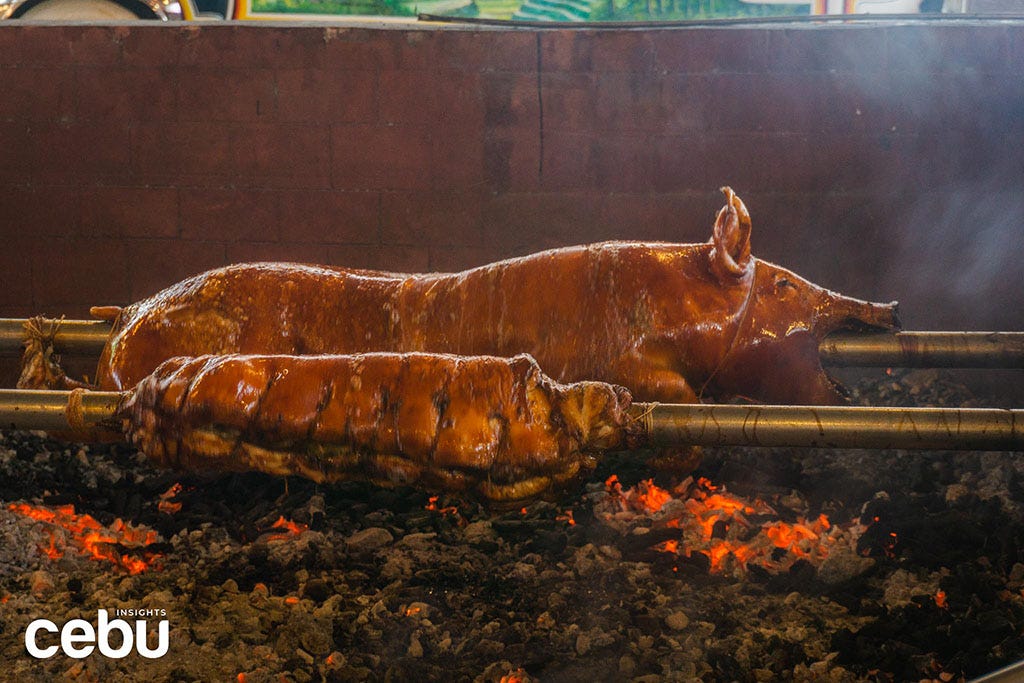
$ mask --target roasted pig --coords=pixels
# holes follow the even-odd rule
[[[755,400],[779,403],[834,404],[842,395],[821,368],[817,345],[826,334],[841,328],[891,328],[896,326],[895,304],[868,303],[825,290],[780,267],[754,258],[750,251],[751,220],[745,206],[730,189],[724,188],[727,202],[718,215],[707,244],[612,242],[547,251],[452,274],[399,274],[306,265],[265,263],[229,266],[194,276],[142,301],[123,308],[96,308],[93,313],[114,323],[96,373],[99,389],[126,389],[141,380],[169,357],[236,353],[291,354],[390,352],[423,352],[510,357],[530,353],[553,379],[564,382],[594,380],[628,386],[637,400],[686,402],[742,396]]]
[[[170,358],[128,392],[119,410],[129,439],[158,464],[194,471],[258,471],[279,475],[299,475],[322,483],[356,479],[387,485],[405,484],[473,495],[492,501],[515,501],[556,491],[592,468],[599,452],[624,445],[630,433],[628,390],[596,381],[562,385],[544,375],[532,357],[467,357],[414,353],[373,353],[343,356],[226,355]]]

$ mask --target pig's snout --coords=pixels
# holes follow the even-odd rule
[[[871,329],[893,330],[901,327],[897,301],[881,304],[843,297],[830,309],[829,322],[818,332],[827,334],[834,331],[842,329],[855,331]]]

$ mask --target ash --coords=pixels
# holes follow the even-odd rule
[[[710,449],[690,483],[702,477],[736,497],[759,503],[740,535],[750,542],[763,516],[789,525],[826,515],[836,541],[827,554],[755,564],[729,556],[716,568],[703,552],[665,552],[665,542],[680,540],[660,511],[636,510],[609,520],[607,479],[614,474],[625,488],[643,482],[681,492],[680,481],[650,471],[642,453],[609,455],[581,490],[555,503],[537,502],[520,509],[492,510],[471,502],[406,489],[386,490],[356,483],[329,487],[253,474],[208,478],[156,469],[126,446],[68,445],[38,433],[10,432],[0,435],[0,646],[8,681],[351,681],[372,680],[517,681],[756,681],[963,680],[1024,658],[1024,467],[1020,454],[786,449]],[[33,619],[95,621],[97,609],[165,610],[170,627],[170,652],[159,659],[102,657],[34,659],[25,652],[24,631]],[[979,400],[939,371],[902,373],[861,382],[852,390],[855,404],[981,406]],[[91,517],[108,535],[88,553],[76,544],[78,531],[25,515],[29,508]],[[147,540],[122,540],[122,527]]]

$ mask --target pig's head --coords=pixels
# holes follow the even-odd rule
[[[730,188],[723,188],[728,203],[717,216],[708,256],[710,269],[723,288],[739,287],[743,294],[733,337],[719,363],[707,380],[707,389],[717,397],[742,396],[770,403],[791,404],[834,404],[843,402],[846,393],[822,369],[818,348],[825,335],[838,330],[891,329],[898,327],[895,302],[884,304],[871,303],[843,296],[818,286],[783,268],[754,258],[750,252],[751,221],[745,206]]]

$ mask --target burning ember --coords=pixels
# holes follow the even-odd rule
[[[525,683],[528,679],[527,674],[520,668],[515,669],[517,670],[511,671],[500,678],[500,683]]]
[[[128,680],[275,681],[304,675],[312,680],[478,680],[488,683],[612,680],[740,680],[861,681],[968,680],[1024,658],[1024,500],[1021,495],[1024,460],[1002,454],[912,452],[868,454],[855,450],[707,449],[697,477],[673,487],[655,478],[638,454],[608,454],[579,494],[491,509],[471,500],[351,482],[328,486],[249,473],[199,479],[180,474],[180,493],[166,471],[152,467],[127,446],[91,446],[86,457],[33,432],[0,433],[0,620],[5,624],[3,680]],[[171,652],[162,660],[53,657],[42,661],[27,655],[23,635],[29,621],[42,617],[58,623],[118,608],[166,609],[170,627]],[[970,395],[931,374],[894,374],[852,396],[859,404],[963,403]],[[68,507],[31,508],[22,501],[71,500],[84,511],[129,520],[141,538],[131,541]],[[160,551],[159,569],[131,577],[122,558]],[[88,532],[104,536],[97,549],[115,559],[93,562],[79,539]],[[160,543],[146,546],[147,529],[159,530]],[[59,635],[41,633],[41,642],[59,644]]]
[[[159,496],[158,511],[169,514],[173,514],[180,511],[182,507],[182,503],[171,500],[176,497],[183,490],[180,483],[174,483],[169,489]]]
[[[280,516],[271,526],[271,529],[280,529],[281,531],[270,534],[266,537],[266,541],[282,540],[291,536],[297,536],[308,530],[307,525],[288,520],[284,516]]]
[[[575,526],[576,522],[574,518],[574,514],[572,509],[568,509],[564,511],[564,514],[556,516],[555,519],[558,521],[563,521],[570,526]]]
[[[73,505],[64,505],[53,509],[21,503],[13,503],[8,506],[8,510],[49,525],[49,545],[40,549],[53,560],[63,557],[67,548],[77,549],[78,554],[96,560],[103,560],[128,571],[132,575],[141,573],[152,567],[154,562],[161,554],[144,552],[142,558],[118,551],[123,548],[144,548],[158,541],[157,531],[125,524],[119,517],[110,526],[104,526],[88,514],[76,514]]]
[[[458,524],[465,524],[460,514],[457,506],[440,506],[438,503],[440,497],[436,495],[429,497],[428,504],[424,506],[425,510],[438,513],[443,516],[450,516],[455,519]]]
[[[761,499],[750,501],[728,493],[705,478],[687,479],[671,491],[659,487],[650,479],[641,481],[634,487],[624,488],[615,474],[605,482],[606,497],[595,506],[598,516],[613,524],[627,522],[638,516],[648,515],[654,523],[652,530],[679,529],[679,538],[662,541],[653,546],[656,550],[689,558],[696,553],[707,557],[711,573],[741,576],[753,565],[773,573],[786,571],[801,559],[817,565],[826,559],[837,543],[849,548],[864,529],[855,524],[846,529],[833,526],[824,513],[811,520],[800,518],[791,523],[780,520],[775,510]]]

